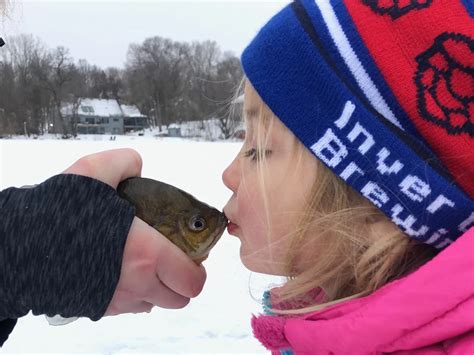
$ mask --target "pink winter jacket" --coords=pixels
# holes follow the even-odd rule
[[[474,228],[472,228],[459,239],[429,262],[408,276],[388,284],[369,296],[345,302],[299,318],[285,318],[263,315],[252,319],[253,334],[270,350],[292,349],[295,354],[332,354],[336,355],[393,353],[398,354],[459,354],[474,355]]]

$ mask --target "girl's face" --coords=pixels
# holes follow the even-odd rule
[[[223,173],[223,183],[234,193],[223,210],[230,221],[228,232],[241,240],[240,257],[245,266],[252,271],[270,274],[287,276],[286,259],[292,235],[298,226],[298,222],[316,176],[316,159],[301,144],[291,132],[271,112],[263,103],[253,87],[248,82],[245,88],[244,108],[246,124],[246,139],[240,152]],[[258,127],[262,127],[262,116],[266,117],[264,128],[262,133],[265,137],[263,146],[257,145]]]

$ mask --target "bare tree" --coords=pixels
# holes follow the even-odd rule
[[[153,113],[155,120],[155,125],[159,126],[173,122],[177,119],[175,107],[178,103],[184,89],[184,84],[182,77],[188,56],[189,46],[185,44],[158,37],[154,37],[145,40],[142,45],[134,44],[130,45],[127,57],[127,79],[132,100],[138,103],[147,112]]]
[[[50,92],[52,102],[54,109],[54,114],[56,118],[55,125],[60,124],[60,132],[63,133],[64,138],[68,138],[71,132],[70,125],[66,122],[61,110],[63,100],[65,99],[66,91],[65,93],[66,84],[72,81],[75,69],[72,59],[69,55],[69,51],[65,48],[60,46],[49,53],[40,64],[40,67],[50,69],[46,71],[38,70],[37,69],[36,74],[43,87]]]
[[[4,61],[0,61],[0,135],[9,134],[13,134],[18,132],[18,127],[15,127],[17,123],[13,120],[14,116],[17,98],[15,95],[16,85],[14,69],[11,63],[8,63]]]
[[[9,38],[8,45],[2,51],[1,61],[3,65],[4,74],[9,81],[7,85],[0,87],[0,97],[8,99],[8,103],[3,105],[7,119],[11,121],[10,127],[17,133],[23,132],[32,133],[41,133],[44,126],[45,116],[45,107],[47,106],[48,98],[35,80],[34,73],[34,67],[38,60],[44,56],[46,52],[45,47],[40,40],[30,35],[22,35]]]

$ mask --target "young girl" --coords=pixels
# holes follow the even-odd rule
[[[234,193],[224,209],[230,221],[228,231],[241,239],[241,261],[252,271],[289,277],[287,284],[264,295],[267,313],[251,320],[255,336],[274,353],[339,354],[379,354],[383,353],[438,354],[474,354],[474,206],[474,20],[474,5],[467,1],[438,0],[432,1],[355,1],[303,0],[292,3],[270,20],[242,54],[242,63],[246,76],[244,110],[247,133],[241,152],[223,173],[223,182]]]

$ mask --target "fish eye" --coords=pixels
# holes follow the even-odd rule
[[[206,227],[206,223],[205,219],[200,216],[195,216],[191,218],[189,222],[189,227],[192,231],[199,232],[205,229]]]

